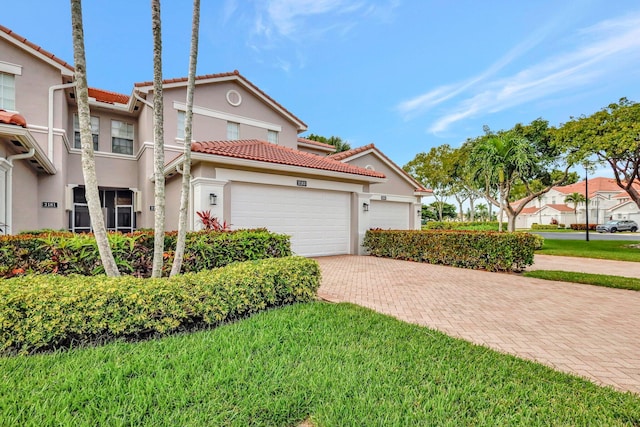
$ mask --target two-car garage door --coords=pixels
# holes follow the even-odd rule
[[[345,192],[332,191],[293,187],[272,186],[234,182],[231,187],[231,224],[233,229],[265,227],[271,231],[290,235],[293,252],[299,255],[314,256],[348,254],[350,247],[350,194]]]

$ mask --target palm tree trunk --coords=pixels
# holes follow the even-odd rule
[[[178,234],[174,259],[170,275],[172,276],[180,273],[184,254],[187,226],[187,219],[189,204],[189,195],[191,175],[190,171],[191,167],[191,151],[192,129],[193,102],[195,87],[195,79],[198,51],[198,41],[200,10],[200,0],[194,0],[193,6],[192,32],[186,102],[184,146],[184,158],[182,170],[182,184],[179,217]]]
[[[151,0],[152,12],[153,52],[153,62],[154,76],[153,87],[154,97],[153,101],[154,115],[153,119],[154,135],[154,203],[155,207],[154,214],[154,249],[152,271],[152,277],[161,277],[162,273],[164,249],[165,207],[164,149],[163,118],[162,60],[161,22],[160,11],[160,0]]]
[[[71,0],[72,33],[74,52],[76,90],[81,142],[81,159],[83,176],[85,184],[85,191],[91,223],[101,260],[106,274],[110,277],[115,277],[120,275],[119,271],[109,244],[99,197],[98,185],[90,123],[90,113],[88,97],[88,90],[82,16],[81,0]]]

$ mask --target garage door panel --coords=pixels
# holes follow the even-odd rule
[[[393,202],[372,200],[370,206],[370,228],[393,229],[409,229],[409,218],[411,205],[408,203]]]
[[[302,188],[270,186],[257,184],[234,183],[231,188],[231,224],[233,229],[264,227],[271,231],[291,235],[292,250],[297,254],[308,256],[343,254],[349,253],[350,229],[350,197],[349,193]]]

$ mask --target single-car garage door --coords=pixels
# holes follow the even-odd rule
[[[349,254],[350,232],[350,193],[302,188],[240,183],[233,183],[231,187],[231,225],[233,229],[264,227],[271,231],[290,235],[293,253],[305,256],[315,256],[345,254]]]
[[[372,200],[370,206],[370,225],[369,223],[370,228],[393,229],[409,229],[409,219],[411,205],[408,203],[393,202]]]

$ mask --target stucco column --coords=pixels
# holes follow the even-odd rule
[[[422,203],[413,203],[411,206],[410,217],[409,228],[415,230],[420,230],[422,225],[421,220],[421,215]]]
[[[366,232],[370,227],[370,214],[369,209],[371,202],[371,193],[352,193],[352,236],[354,237],[352,240],[352,254],[364,255],[368,254],[362,245]]]
[[[200,230],[202,225],[196,212],[205,211],[210,211],[212,217],[216,217],[222,224],[226,219],[224,215],[225,199],[224,188],[228,181],[224,180],[218,180],[209,178],[198,177],[191,179],[191,190],[190,217],[191,221],[189,227],[192,230]]]

